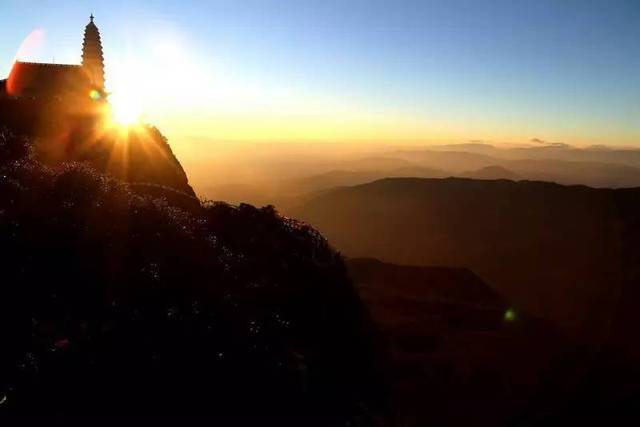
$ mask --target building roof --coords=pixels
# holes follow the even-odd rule
[[[10,96],[29,97],[59,97],[63,96],[87,94],[91,89],[90,81],[83,67],[79,65],[39,63],[16,61],[8,77],[6,87],[7,92]]]

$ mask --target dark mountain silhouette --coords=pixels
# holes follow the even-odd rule
[[[501,166],[488,166],[474,171],[470,171],[462,174],[460,176],[465,178],[482,179],[494,180],[499,179],[506,179],[516,181],[522,179],[519,175]]]
[[[574,335],[596,340],[609,333],[608,326],[621,301],[621,290],[638,280],[638,249],[635,239],[640,229],[637,218],[640,211],[640,189],[615,190],[595,189],[580,186],[570,187],[540,182],[487,181],[463,179],[409,179],[395,178],[324,193],[309,201],[294,214],[313,224],[339,249],[349,256],[369,256],[396,263],[415,265],[438,265],[470,268],[516,305],[553,322]]]
[[[612,356],[612,352],[604,349],[594,354],[561,334],[552,325],[512,307],[471,271],[459,268],[403,266],[380,262],[374,259],[348,259],[347,266],[357,288],[384,340],[389,366],[391,424],[406,426],[530,425],[554,425],[559,421],[569,423],[610,422],[623,423],[638,419],[634,401],[637,397],[638,372],[629,361]]]
[[[0,138],[0,249],[3,270],[0,291],[0,425],[115,425],[125,421],[150,425],[192,425],[205,421],[221,425],[371,425],[383,393],[370,327],[359,300],[348,279],[342,259],[315,230],[296,221],[280,217],[271,206],[260,209],[247,205],[205,204],[185,210],[173,203],[175,190],[157,185],[158,196],[139,192],[136,187],[96,171],[87,164],[64,163],[53,169],[40,163],[31,138],[2,132]]]
[[[466,425],[480,422],[484,425],[506,425],[522,408],[517,405],[535,394],[546,379],[544,373],[549,370],[564,350],[563,339],[550,327],[520,314],[517,319],[504,320],[509,306],[473,273],[465,269],[436,267],[400,266],[369,259],[349,259],[348,264],[349,272],[387,343],[392,391],[393,425],[413,426],[432,425]]]

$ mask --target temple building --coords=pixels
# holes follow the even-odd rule
[[[85,28],[82,52],[82,61],[80,65],[43,63],[16,61],[7,79],[0,82],[0,97],[19,99],[26,98],[44,100],[79,101],[81,105],[105,99],[105,92],[104,61],[100,33],[94,22],[94,18],[91,14],[90,21]]]

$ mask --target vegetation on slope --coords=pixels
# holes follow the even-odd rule
[[[146,425],[202,421],[222,425],[340,425],[369,422],[380,392],[366,318],[346,274],[343,260],[314,229],[280,216],[270,207],[259,209],[246,205],[206,204],[187,212],[171,203],[172,193],[164,197],[137,194],[129,185],[81,164],[63,164],[53,169],[35,161],[32,140],[5,132],[0,134],[0,249],[2,256],[2,284],[0,288],[0,400],[0,423],[95,425],[137,421]]]

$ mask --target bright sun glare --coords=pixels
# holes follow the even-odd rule
[[[129,95],[125,92],[119,92],[109,95],[109,102],[111,106],[111,110],[113,119],[118,124],[127,126],[132,125],[140,121],[142,114],[142,109],[135,97]]]

